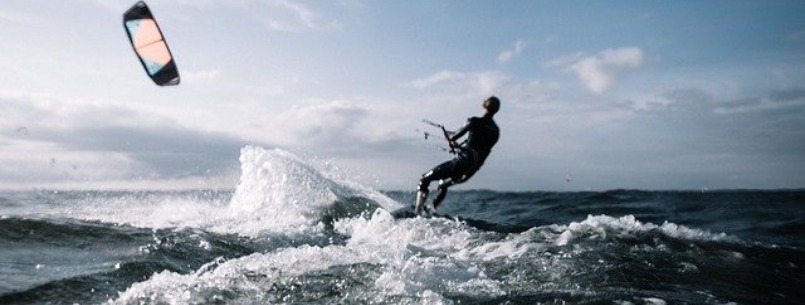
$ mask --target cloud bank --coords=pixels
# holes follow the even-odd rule
[[[32,94],[0,92],[0,108],[4,119],[0,127],[0,161],[7,165],[0,173],[0,185],[21,185],[30,180],[77,182],[142,179],[169,180],[210,177],[228,175],[237,170],[237,159],[240,147],[248,143],[236,137],[222,133],[197,131],[180,125],[167,117],[119,105],[106,105],[101,102],[74,100]]]

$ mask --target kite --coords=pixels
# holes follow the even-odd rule
[[[150,78],[159,86],[165,86],[178,85],[180,80],[176,64],[160,29],[149,8],[143,1],[139,1],[123,14],[123,23],[134,51],[140,60]]]

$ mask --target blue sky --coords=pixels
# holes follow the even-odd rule
[[[435,147],[442,143],[422,140],[423,117],[458,129],[469,116],[481,115],[481,101],[494,93],[504,102],[497,119],[503,137],[485,166],[464,188],[511,190],[599,190],[621,188],[654,189],[805,188],[805,17],[805,2],[799,1],[328,1],[246,0],[148,1],[178,63],[183,84],[168,89],[153,85],[135,58],[123,30],[121,16],[135,1],[72,0],[58,1],[33,0],[0,2],[0,37],[4,44],[0,65],[0,155],[0,189],[61,188],[179,188],[234,187],[239,176],[238,151],[247,144],[289,150],[314,163],[334,165],[366,186],[381,189],[413,189],[420,174],[450,157]]]

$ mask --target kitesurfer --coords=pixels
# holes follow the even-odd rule
[[[482,165],[491,152],[492,147],[496,144],[499,138],[499,129],[493,118],[500,108],[500,101],[496,96],[491,96],[483,102],[484,113],[482,117],[475,117],[469,118],[466,124],[456,132],[444,132],[451,148],[456,148],[456,157],[437,166],[423,175],[419,182],[414,213],[418,215],[425,209],[431,215],[445,197],[449,187],[466,181],[475,174]],[[425,206],[425,202],[429,193],[429,186],[431,181],[439,180],[436,196],[431,205]],[[460,145],[456,144],[457,140],[464,136],[468,135],[466,140]]]

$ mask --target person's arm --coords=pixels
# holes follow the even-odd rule
[[[458,130],[453,133],[449,140],[452,142],[455,142],[463,136],[469,131],[473,121],[471,117],[465,125]]]

